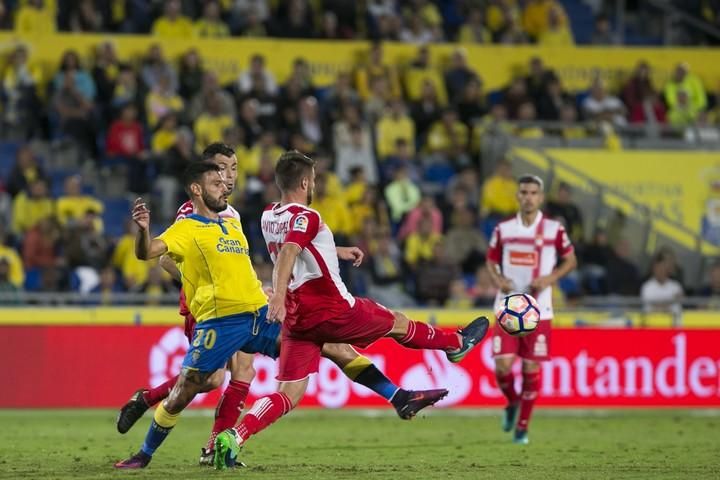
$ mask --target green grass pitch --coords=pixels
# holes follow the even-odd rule
[[[0,410],[0,478],[67,479],[178,479],[211,478],[286,479],[504,479],[720,479],[720,418],[715,411],[669,410],[641,411],[582,411],[538,410],[532,423],[530,446],[512,445],[509,434],[501,433],[499,411],[434,411],[408,422],[398,420],[389,410],[373,411],[297,410],[249,442],[241,456],[250,468],[221,473],[195,464],[211,423],[210,412],[188,411],[144,471],[113,471],[112,463],[138,450],[149,422],[147,414],[125,437],[115,431],[113,410]]]

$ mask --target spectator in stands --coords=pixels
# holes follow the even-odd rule
[[[450,223],[451,227],[447,232],[445,238],[445,244],[449,260],[453,263],[461,268],[463,273],[468,274],[475,272],[478,266],[484,262],[485,251],[487,250],[487,243],[484,237],[476,227],[476,219],[472,210],[467,207],[460,207],[453,211],[450,218]]]
[[[420,303],[427,305],[445,305],[450,293],[449,289],[453,280],[458,278],[459,274],[459,269],[447,259],[446,253],[446,249],[442,240],[438,240],[432,247],[432,255],[430,258],[424,257],[419,260],[417,265],[415,278],[416,282],[416,297]]]
[[[653,260],[651,278],[644,282],[641,288],[641,297],[646,311],[665,311],[673,313],[679,313],[681,306],[679,303],[684,293],[681,285],[676,281],[671,279],[668,262],[664,258],[657,257]]]
[[[523,11],[522,20],[524,30],[532,39],[537,40],[550,28],[550,23],[551,11],[555,11],[557,16],[557,21],[561,25],[567,25],[567,17],[561,5],[555,0],[530,0]]]
[[[22,253],[23,263],[26,270],[52,268],[59,266],[60,258],[58,255],[58,248],[61,235],[61,231],[60,227],[54,218],[49,217],[40,220],[37,224],[28,230],[23,239],[22,246]]]
[[[474,282],[469,291],[470,294],[473,299],[474,306],[479,307],[493,307],[498,290],[493,283],[488,270],[484,264],[477,267]]]
[[[145,294],[146,298],[146,304],[151,305],[158,305],[161,301],[164,295],[175,291],[175,290],[169,277],[159,265],[154,265],[149,270],[146,282],[139,287],[139,291]]]
[[[96,215],[94,228],[100,235],[103,231],[103,224],[101,219],[96,216],[100,214],[104,211],[104,206],[100,200],[88,194],[84,194],[82,190],[83,186],[81,175],[71,175],[65,179],[64,187],[65,193],[56,200],[56,215],[61,226],[66,227],[86,219],[89,211]]]
[[[393,177],[393,181],[388,184],[385,189],[385,196],[390,212],[390,216],[391,222],[395,225],[399,224],[407,213],[417,206],[421,199],[421,192],[417,185],[410,179],[409,174],[408,166],[404,164],[399,164],[396,168]]]
[[[364,102],[363,108],[370,124],[376,124],[381,117],[385,114],[388,105],[396,99],[392,94],[387,79],[380,77],[372,78],[369,97]]]
[[[135,223],[131,219],[125,220],[125,233],[118,240],[111,255],[111,265],[120,272],[124,287],[128,290],[136,290],[138,286],[142,284],[146,281],[151,264],[137,259],[134,252],[134,246],[137,227]]]
[[[585,289],[592,295],[605,295],[608,293],[607,270],[614,253],[608,242],[608,237],[606,233],[603,229],[598,228],[594,233],[592,241],[580,250],[582,254],[580,262]]]
[[[466,288],[465,282],[461,279],[454,279],[449,286],[449,296],[445,302],[444,307],[450,309],[470,309],[473,305],[473,300]]]
[[[234,118],[223,112],[222,105],[222,96],[216,91],[209,94],[206,100],[205,110],[197,118],[194,124],[195,148],[198,155],[207,146],[221,138],[224,131],[229,128],[234,124]]]
[[[175,145],[177,139],[178,127],[178,121],[177,114],[171,112],[160,119],[158,126],[153,135],[151,141],[151,149],[154,156],[158,157],[162,155]]]
[[[427,139],[427,150],[432,156],[434,162],[442,164],[450,163],[456,168],[469,165],[470,159],[467,153],[468,148],[469,134],[467,126],[460,121],[455,110],[451,108],[446,108],[443,112],[441,118],[432,124]]]
[[[181,14],[181,4],[180,0],[165,0],[164,9],[164,14],[153,22],[152,29],[152,35],[166,39],[187,39],[192,38],[194,34],[192,21]]]
[[[324,40],[335,40],[351,38],[345,33],[341,32],[338,25],[338,16],[333,12],[328,10],[323,12],[317,37]]]
[[[239,76],[237,88],[240,94],[244,95],[248,93],[252,90],[255,83],[262,83],[264,86],[264,91],[271,95],[277,94],[277,84],[274,75],[266,68],[264,55],[259,54],[255,54],[251,57],[249,69],[245,71]]]
[[[202,78],[201,89],[193,95],[186,113],[189,120],[195,121],[203,111],[207,109],[207,104],[210,97],[215,97],[220,103],[220,108],[223,115],[226,115],[234,119],[236,118],[236,109],[235,100],[232,95],[221,88],[216,72],[208,71],[203,73]]]
[[[312,9],[307,0],[290,0],[279,5],[275,17],[274,36],[286,38],[311,38],[315,35],[314,20],[314,14]]]
[[[548,81],[544,92],[536,99],[535,104],[537,108],[538,117],[540,120],[559,121],[562,109],[566,105],[571,105],[575,102],[570,95],[563,91],[560,81],[556,76]]]
[[[37,89],[43,78],[42,70],[37,66],[28,63],[28,50],[24,45],[18,45],[11,54],[2,76],[2,94],[4,102],[2,115],[5,139],[13,139],[26,140],[32,136],[38,128],[38,111],[41,107]]]
[[[39,164],[37,159],[29,145],[25,144],[20,146],[17,151],[15,163],[9,174],[7,181],[7,191],[13,197],[27,189],[31,183],[38,179],[47,181],[48,177],[44,169]]]
[[[141,71],[141,77],[144,84],[147,89],[152,90],[156,88],[162,79],[169,80],[170,84],[169,88],[173,91],[177,91],[178,87],[178,81],[177,74],[174,68],[165,58],[160,44],[154,43],[148,48],[148,53],[143,61]]]
[[[56,24],[53,9],[43,0],[28,0],[21,4],[17,11],[15,18],[14,27],[15,33],[26,37],[39,36],[55,33],[56,29]]]
[[[378,41],[399,41],[402,27],[401,17],[398,15],[385,15],[378,18],[377,30],[372,36],[372,38]]]
[[[352,79],[350,73],[346,72],[341,72],[337,75],[335,83],[326,90],[324,103],[327,116],[330,121],[338,120],[344,113],[345,106],[351,105],[355,107],[358,112],[358,117],[361,112],[361,103],[359,95],[352,85]]]
[[[517,112],[517,116],[518,124],[515,130],[515,137],[527,139],[538,139],[543,137],[544,133],[541,127],[534,125],[534,123],[537,119],[535,105],[529,101],[519,105]]]
[[[247,155],[246,161],[243,165],[243,169],[250,175],[257,175],[260,169],[262,158],[269,157],[272,161],[273,168],[281,154],[285,151],[282,147],[277,144],[276,137],[273,131],[269,130],[263,132],[258,140],[255,144],[249,151]]]
[[[91,99],[87,98],[77,87],[74,71],[63,71],[62,80],[53,97],[52,104],[59,119],[59,126],[62,133],[76,142],[84,155],[88,155],[97,160],[96,127],[95,119],[93,114],[94,106]]]
[[[25,279],[25,272],[22,261],[16,250],[6,244],[7,240],[4,230],[0,229],[0,261],[7,263],[7,274],[6,281],[8,281],[17,288],[21,288],[23,286]]]
[[[94,0],[79,0],[69,13],[69,26],[71,31],[76,32],[101,32],[104,28],[104,21],[102,13],[97,9]]]
[[[519,21],[521,15],[521,11],[517,2],[513,0],[491,0],[488,4],[485,13],[486,23],[494,41],[498,41],[498,38],[510,19],[515,22]]]
[[[132,103],[136,105],[139,110],[144,106],[144,99],[141,94],[138,84],[138,77],[135,71],[130,66],[124,65],[119,66],[119,72],[117,77],[112,95],[111,106],[113,110],[117,111],[128,103]]]
[[[333,146],[336,151],[348,147],[352,144],[352,135],[351,130],[354,126],[360,128],[362,137],[362,141],[364,145],[369,145],[372,149],[372,140],[370,130],[366,122],[363,121],[359,108],[355,104],[347,103],[342,110],[342,116],[332,123],[333,137]]]
[[[450,66],[445,72],[444,77],[447,94],[447,98],[452,102],[456,102],[459,98],[464,90],[467,83],[474,79],[478,78],[477,73],[467,64],[467,54],[464,48],[456,48],[451,55]]]
[[[96,304],[108,306],[116,304],[116,295],[123,292],[123,289],[117,280],[117,275],[115,269],[111,266],[106,266],[101,270],[98,285],[89,292],[97,296]]]
[[[299,106],[299,114],[300,130],[303,136],[313,144],[316,148],[325,146],[325,137],[317,99],[311,95],[301,100]]]
[[[480,190],[479,186],[478,173],[476,169],[472,167],[464,167],[449,181],[446,192],[446,202],[452,209],[464,207],[469,207],[474,210],[477,210],[480,197]],[[460,191],[460,195],[456,195],[456,191]],[[447,214],[445,218],[450,218]]]
[[[518,113],[520,106],[528,102],[532,102],[532,98],[528,94],[526,83],[522,78],[516,78],[511,83],[503,92],[503,104],[507,113],[507,118],[515,121],[518,117]]]
[[[368,99],[370,95],[371,87],[375,79],[382,78],[387,82],[391,96],[397,99],[401,94],[401,87],[399,77],[396,69],[392,66],[384,63],[383,50],[382,42],[375,42],[372,45],[368,55],[368,62],[357,69],[355,81],[358,93],[362,99]]]
[[[368,296],[393,308],[410,307],[415,306],[415,302],[405,291],[403,287],[403,273],[401,252],[389,231],[385,229],[379,232],[372,243],[369,254],[369,263],[371,275],[371,280],[368,289]]]
[[[460,120],[465,123],[468,129],[472,129],[475,123],[479,121],[482,117],[488,113],[488,103],[484,93],[482,80],[478,77],[469,81],[466,85],[464,90],[455,105],[455,109],[458,113]]]
[[[198,51],[194,47],[185,53],[180,59],[179,74],[179,95],[186,101],[192,101],[205,85],[207,75],[202,64],[202,59]]]
[[[379,178],[376,160],[374,154],[372,145],[362,128],[358,125],[354,125],[350,127],[350,145],[342,146],[337,152],[335,170],[337,174],[343,183],[347,183],[350,179],[350,171],[354,168],[361,167],[365,174],[369,183],[374,185],[378,183]]]
[[[221,12],[219,3],[215,0],[211,0],[206,2],[203,8],[203,16],[194,22],[194,32],[196,37],[215,38],[222,38],[230,36],[230,30],[227,24],[220,17]]]
[[[405,250],[404,257],[405,261],[410,268],[415,272],[420,261],[430,261],[435,257],[434,248],[436,244],[442,241],[442,233],[436,231],[432,217],[428,213],[420,218],[417,229],[408,236],[405,242]]]
[[[145,168],[137,168],[136,164],[146,164],[148,153],[146,149],[142,124],[138,120],[138,115],[137,108],[134,104],[130,103],[122,107],[119,117],[111,124],[107,134],[106,147],[106,154],[110,157],[120,157],[128,163],[129,175],[129,185],[133,185],[136,182],[145,182]],[[148,190],[133,190],[140,192],[145,192]]]
[[[458,42],[465,43],[488,44],[492,42],[492,37],[490,31],[485,27],[483,15],[481,8],[477,7],[470,7],[467,17],[467,21],[460,27],[458,35]]]
[[[432,232],[436,234],[443,234],[443,218],[442,213],[436,204],[435,199],[432,194],[424,193],[419,204],[414,208],[408,212],[404,219],[402,224],[397,234],[397,238],[401,243],[411,235],[419,231],[421,221],[426,218],[431,219]]]
[[[154,187],[160,192],[161,202],[160,212],[163,218],[167,221],[174,219],[178,202],[178,195],[181,189],[180,183],[180,179],[183,173],[189,164],[197,159],[193,149],[193,136],[191,131],[186,126],[177,130],[174,143],[166,153],[160,157],[158,164],[158,175]]]
[[[590,89],[590,95],[584,100],[582,105],[583,111],[587,119],[596,122],[607,122],[617,126],[621,126],[626,124],[625,113],[625,108],[621,101],[616,97],[607,93],[605,84],[600,78],[596,78],[593,82]]]
[[[415,126],[413,120],[405,113],[405,106],[400,98],[391,101],[383,116],[381,117],[376,126],[376,138],[378,155],[383,159],[392,153],[398,139],[404,139],[414,152],[413,146],[415,139]]]
[[[720,262],[716,262],[711,267],[708,276],[708,283],[701,287],[698,291],[698,296],[709,298],[709,304],[705,307],[709,309],[717,308],[720,301]]]
[[[684,272],[682,267],[673,248],[667,245],[663,245],[657,252],[656,256],[666,261],[670,278],[678,282],[684,288]]]
[[[10,266],[7,259],[0,257],[0,304],[5,305],[12,305],[20,303],[20,299],[18,297],[18,292],[20,292],[21,288],[13,283],[10,279]]]
[[[112,42],[107,41],[98,44],[95,50],[95,62],[91,73],[96,89],[96,97],[103,114],[103,118],[109,122],[112,118],[114,112],[111,111],[111,106],[121,65],[118,59],[116,50]]]
[[[504,10],[503,15],[502,26],[494,35],[495,42],[504,45],[521,45],[530,43],[530,39],[523,29],[519,19],[511,14],[512,10]]]
[[[653,85],[651,75],[651,70],[649,64],[644,61],[640,61],[637,66],[632,76],[624,86],[622,92],[622,99],[628,109],[628,118],[631,123],[647,123],[652,124],[665,123],[666,119],[666,115],[665,108],[658,95]]]
[[[587,130],[584,126],[577,124],[577,111],[574,104],[565,104],[561,107],[560,114],[560,120],[563,125],[561,131],[562,137],[566,140],[572,140],[586,138],[588,135]]]
[[[55,203],[49,195],[49,190],[47,181],[42,178],[36,178],[29,182],[28,189],[17,194],[14,198],[13,203],[12,226],[12,232],[18,235],[22,235],[41,220],[55,215]]]
[[[106,262],[108,251],[109,251],[107,241],[101,233],[96,228],[98,218],[96,213],[92,210],[89,210],[73,224],[69,224],[65,231],[65,238],[63,242],[65,246],[65,252],[69,267],[74,270],[80,267],[89,267],[95,270],[95,277]]]
[[[356,211],[351,208],[361,203],[365,196],[365,192],[373,187],[368,182],[364,168],[361,166],[356,166],[350,169],[349,176],[349,181],[344,183],[345,187],[342,193],[343,198],[350,209],[351,214]],[[377,199],[373,197],[372,200],[365,208],[370,209],[374,208]],[[363,218],[359,222],[355,222],[358,232],[362,228]],[[364,214],[360,216],[368,216]]]
[[[429,24],[424,20],[420,12],[414,11],[407,16],[405,26],[400,32],[400,40],[405,43],[424,44],[439,41],[442,37],[442,33],[440,29]]]
[[[147,118],[147,123],[150,128],[155,128],[159,120],[166,115],[170,113],[178,113],[182,111],[184,107],[184,103],[182,99],[176,92],[173,86],[171,77],[165,74],[159,77],[158,81],[152,89],[147,95],[145,101],[145,107]]]
[[[574,46],[575,42],[571,31],[564,16],[562,9],[559,5],[554,5],[548,12],[548,22],[546,30],[540,33],[537,38],[538,44],[546,47],[569,46]]]
[[[595,17],[594,30],[591,39],[591,44],[596,45],[612,45],[616,43],[615,35],[612,31],[611,25],[608,17],[604,14],[600,14]]]
[[[525,92],[536,105],[539,105],[541,99],[548,94],[548,90],[552,81],[560,81],[555,73],[551,68],[546,68],[541,57],[535,56],[530,59],[528,70],[528,75],[524,78],[525,86]]]
[[[410,113],[415,125],[417,134],[419,138],[420,142],[424,143],[426,134],[433,123],[440,118],[442,112],[442,108],[438,97],[438,93],[434,84],[431,80],[425,79],[422,84],[421,93],[420,98],[411,104]]]
[[[667,116],[670,125],[676,128],[685,128],[695,125],[701,112],[694,107],[687,91],[682,90],[678,90],[676,95],[675,104],[670,109]]]
[[[707,108],[707,96],[702,81],[695,75],[691,73],[688,63],[679,63],[676,67],[672,77],[665,86],[664,91],[665,102],[670,110],[675,109],[680,102],[680,92],[685,92],[687,99],[687,106],[689,110],[696,112],[701,112]]]
[[[315,186],[315,192],[313,200],[314,209],[321,213],[323,220],[336,236],[340,238],[347,238],[353,228],[349,213],[348,207],[345,201],[341,196],[328,191],[328,176],[324,173],[316,175]]]
[[[87,102],[92,102],[96,96],[96,87],[93,79],[90,74],[82,68],[80,58],[77,52],[73,50],[64,51],[61,61],[59,70],[53,79],[53,89],[56,91],[60,90],[69,80],[75,91]]]
[[[637,268],[632,260],[631,246],[628,240],[624,238],[620,238],[617,242],[614,249],[614,253],[609,259],[607,265],[607,281],[609,293],[627,296],[633,296],[638,294],[638,287],[640,284],[640,276]]]
[[[548,217],[560,220],[564,225],[570,239],[575,246],[581,246],[584,242],[584,225],[581,211],[577,205],[573,202],[571,186],[565,182],[560,182],[556,194],[551,197],[546,206],[546,213]]]
[[[515,179],[513,176],[511,163],[507,160],[503,160],[497,164],[493,173],[483,184],[480,204],[481,210],[481,216],[495,223],[506,217],[513,215],[517,212],[518,206],[516,195],[517,188]]]

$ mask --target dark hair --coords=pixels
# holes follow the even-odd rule
[[[219,166],[213,163],[205,162],[191,162],[184,172],[182,178],[184,188],[189,197],[191,196],[190,187],[193,183],[199,183],[204,175],[208,172],[214,171],[219,173],[221,171]]]
[[[286,192],[298,188],[303,177],[310,174],[311,169],[314,167],[316,161],[296,150],[292,150],[286,152],[281,155],[275,168],[275,178],[277,185],[282,192]]]
[[[203,151],[201,155],[201,161],[208,161],[213,160],[216,155],[222,155],[228,157],[232,157],[235,153],[234,149],[226,144],[220,142],[216,142],[207,146]]]
[[[544,191],[544,181],[538,176],[529,174],[525,174],[518,178],[517,185],[526,184],[534,184],[539,186],[541,191]]]

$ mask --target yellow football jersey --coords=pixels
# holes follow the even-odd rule
[[[224,218],[216,221],[196,214],[192,214],[176,222],[158,237],[167,245],[169,255],[176,263],[182,275],[182,283],[190,311],[198,322],[223,317],[256,311],[267,303],[267,298],[252,266],[248,243],[239,221],[233,218]]]

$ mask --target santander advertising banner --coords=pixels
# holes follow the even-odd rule
[[[543,364],[540,404],[548,406],[608,407],[613,406],[720,406],[720,330],[622,329],[555,329],[552,340],[553,361]],[[118,407],[139,387],[158,384],[178,373],[187,344],[181,328],[126,326],[114,327],[26,326],[0,328],[0,363],[5,366],[5,388],[0,391],[0,407]],[[494,379],[490,340],[486,340],[460,364],[450,364],[441,352],[408,350],[387,339],[383,339],[362,352],[394,381],[406,388],[448,388],[451,394],[439,405],[446,407],[477,407],[496,406],[504,403]],[[313,377],[303,405],[333,408],[384,406],[386,402],[367,389],[348,380],[334,364],[323,359],[319,373]],[[273,359],[257,355],[255,362],[257,374],[251,389],[252,398],[275,391],[276,364]],[[194,407],[215,407],[220,390],[201,395],[194,402]]]

